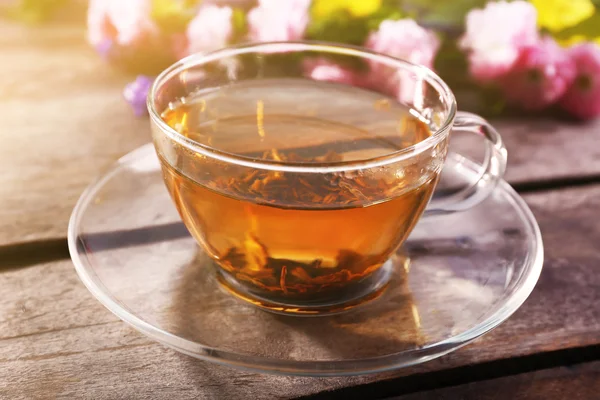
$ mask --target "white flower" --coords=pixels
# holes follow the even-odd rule
[[[209,4],[200,8],[195,18],[189,23],[186,34],[188,43],[188,53],[207,52],[226,47],[233,32],[232,21],[231,21],[233,12],[230,7],[221,7]]]
[[[517,59],[521,48],[535,44],[538,40],[538,33],[536,24],[537,14],[535,7],[527,1],[510,1],[489,2],[484,9],[476,9],[469,12],[466,18],[466,31],[459,43],[460,47],[468,51],[471,74],[478,80],[484,81],[496,78],[506,73],[513,65]]]
[[[370,34],[366,43],[366,47],[380,53],[409,61],[416,64],[420,64],[431,68],[440,44],[439,40],[434,33],[418,25],[414,20],[408,19],[394,21],[392,20],[386,20],[381,23],[378,30]]]
[[[90,0],[88,11],[88,39],[91,44],[96,47],[101,46],[108,41],[124,46],[132,45],[146,37],[157,33],[157,28],[151,18],[151,0]]]
[[[249,36],[251,40],[260,42],[279,41],[292,41],[301,39],[303,36],[309,21],[308,11],[311,1],[309,0],[259,0],[259,5],[248,13],[247,18],[249,29]]]

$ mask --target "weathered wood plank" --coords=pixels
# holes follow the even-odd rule
[[[4,228],[0,233],[0,245],[47,238],[64,237],[69,214],[79,195],[91,180],[119,157],[149,140],[148,122],[144,119],[136,119],[121,99],[121,91],[128,78],[108,67],[85,43],[83,26],[59,25],[29,29],[3,20],[0,24],[0,115],[3,125],[0,135],[0,216]],[[540,120],[530,121],[517,120],[496,122],[504,136],[511,156],[507,178],[513,182],[572,176],[600,174],[600,151],[597,145],[600,138],[600,121],[584,125]]]
[[[250,373],[212,365],[180,355],[147,339],[119,321],[94,300],[78,280],[69,261],[58,262],[0,273],[0,286],[3,294],[0,298],[0,383],[0,397],[19,398],[75,397],[104,398],[211,398],[219,397],[288,398],[404,376],[547,351],[598,344],[600,340],[600,277],[596,272],[600,257],[597,247],[600,235],[596,222],[597,211],[600,207],[600,186],[595,186],[529,195],[526,198],[540,222],[546,245],[546,263],[538,285],[524,306],[499,328],[468,346],[448,356],[410,369],[389,373],[351,378],[329,378],[325,379],[281,377]]]
[[[174,352],[143,337],[120,322],[110,324],[43,334],[27,339],[16,339],[3,342],[1,361],[2,366],[0,392],[0,398],[25,398],[29,399],[54,398],[135,399],[211,399],[224,398],[281,399],[303,395],[310,392],[337,388],[348,381],[334,378],[324,380],[263,375],[230,369],[226,367],[208,364]]]
[[[534,120],[516,119],[492,121],[502,135],[505,140],[509,156],[509,164],[506,175],[506,180],[511,183],[519,183],[560,178],[581,177],[599,177],[600,173],[600,120],[583,123],[538,119]]]
[[[93,177],[106,168],[119,157],[149,140],[148,121],[134,118],[119,94],[128,78],[110,69],[83,41],[82,27],[42,28],[26,31],[0,21],[0,38],[7,32],[12,41],[0,41],[0,116],[3,126],[0,136],[0,220],[4,229],[0,232],[0,244],[4,244],[51,237],[64,237],[70,212],[79,195]]]
[[[391,398],[388,400],[425,400],[450,399],[473,400],[532,400],[536,399],[555,400],[571,399],[576,400],[588,400],[597,399],[600,391],[600,361],[567,367],[560,367],[521,374],[429,391],[425,391],[403,396]]]

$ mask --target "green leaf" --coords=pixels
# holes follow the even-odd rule
[[[246,13],[243,9],[239,8],[233,8],[232,21],[233,28],[234,32],[234,38],[233,42],[237,42],[237,38],[242,38],[246,36],[248,29],[246,17]]]
[[[321,18],[313,17],[308,26],[306,35],[307,39],[340,43],[363,46],[370,32],[377,29],[382,21],[388,19],[396,20],[402,18],[404,15],[399,6],[397,0],[385,0],[379,9],[373,13],[360,17],[353,16],[348,10],[342,9],[332,12]],[[367,67],[365,63],[353,57],[337,56],[331,56],[327,58],[341,65],[357,70],[365,70]]]
[[[358,45],[363,43],[368,33],[368,27],[363,19],[354,18],[347,12],[342,10],[329,15],[326,19],[314,19],[308,24],[306,35],[308,39],[326,41],[337,42]]]
[[[574,36],[582,36],[588,39],[595,39],[600,37],[600,12],[597,11],[590,17],[577,25],[563,30],[553,35],[558,39],[567,39]]]
[[[163,32],[168,33],[176,33],[185,31],[188,24],[194,17],[201,0],[152,0],[152,7],[151,16],[152,18]]]
[[[372,31],[377,30],[382,21],[387,20],[398,20],[406,16],[399,7],[394,3],[387,2],[375,13],[367,18],[367,25],[368,31]]]
[[[382,21],[388,19],[399,19],[404,15],[395,0],[386,0],[376,12],[362,17],[355,17],[346,10],[339,10],[332,13],[323,18],[313,18],[309,24],[307,31],[307,38],[314,40],[330,41],[356,45],[363,45],[368,35],[371,31],[376,30]]]
[[[40,23],[48,20],[54,16],[57,11],[66,6],[72,0],[22,0],[11,10],[10,15],[14,18],[29,23]]]
[[[428,24],[453,25],[462,26],[467,13],[474,8],[483,8],[488,0],[454,0],[450,1],[428,0],[404,0],[403,5],[404,9],[416,18],[420,22]]]

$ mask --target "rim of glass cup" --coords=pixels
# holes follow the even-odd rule
[[[378,53],[356,46],[314,41],[303,41],[299,42],[266,42],[236,45],[207,53],[197,53],[183,58],[166,69],[154,80],[147,98],[147,106],[151,120],[171,139],[180,145],[192,151],[220,161],[252,168],[287,172],[308,173],[329,173],[381,167],[414,157],[440,142],[448,133],[456,116],[457,107],[454,95],[445,82],[429,68],[408,61]],[[259,160],[228,152],[197,142],[181,134],[167,124],[161,117],[161,111],[156,109],[154,100],[158,91],[165,82],[187,69],[223,59],[244,54],[263,52],[290,52],[306,51],[351,56],[378,62],[391,67],[410,71],[427,82],[439,93],[441,101],[448,105],[448,114],[440,127],[427,138],[411,146],[377,157],[358,160],[307,164],[269,160]]]

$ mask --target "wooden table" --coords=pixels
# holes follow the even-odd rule
[[[466,347],[447,356],[416,367],[388,373],[349,378],[305,378],[263,375],[217,366],[181,355],[137,333],[101,306],[81,284],[68,257],[65,240],[68,217],[78,197],[89,181],[122,155],[150,140],[147,120],[134,118],[119,96],[127,78],[111,70],[84,44],[82,27],[68,25],[31,28],[1,22],[0,33],[0,259],[0,399],[88,398],[93,399],[291,398],[508,399],[597,399],[600,392],[600,125],[600,121],[582,124],[537,119],[494,121],[505,138],[511,156],[507,179],[520,191],[539,221],[546,247],[544,269],[537,287],[521,309],[500,327]]]

